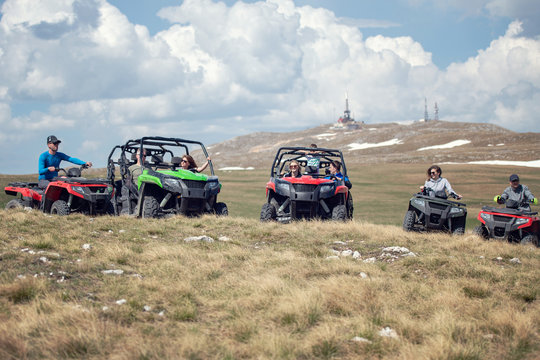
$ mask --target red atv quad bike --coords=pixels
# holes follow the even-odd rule
[[[340,220],[353,219],[353,201],[349,189],[351,185],[347,177],[347,172],[341,151],[332,149],[296,147],[283,147],[278,150],[272,165],[270,179],[266,185],[266,201],[261,210],[260,221],[276,220],[280,222],[286,222],[299,219],[313,219],[317,218],[324,219]],[[327,173],[319,173],[321,169],[329,168],[331,161],[340,160],[343,179],[336,178]],[[293,160],[297,161],[306,172],[300,177],[285,177],[285,171]],[[319,166],[311,168],[309,160],[315,157],[318,158]]]
[[[478,219],[482,224],[474,228],[474,233],[486,239],[490,238],[508,241],[513,243],[532,244],[539,246],[540,226],[540,219],[537,212],[532,212],[527,204],[516,204],[507,200],[506,208],[499,208],[484,206],[478,215]]]
[[[41,203],[44,190],[38,187],[38,183],[34,182],[14,182],[8,184],[5,188],[5,194],[15,196],[20,196],[20,197],[9,201],[6,205],[5,209],[11,209],[29,207],[35,209],[39,209]]]
[[[108,214],[113,214],[114,210],[112,206],[111,200],[114,190],[112,186],[106,179],[88,179],[81,176],[81,170],[87,167],[83,164],[80,168],[58,169],[58,171],[64,172],[66,176],[59,176],[53,179],[48,185],[46,189],[40,189],[37,183],[10,183],[5,189],[6,194],[15,196],[20,195],[19,199],[12,200],[5,206],[8,208],[27,206],[41,209],[43,212],[60,215],[67,215],[71,213],[81,213],[89,215]]]

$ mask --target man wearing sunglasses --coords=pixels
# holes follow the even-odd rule
[[[39,158],[39,186],[43,188],[46,187],[51,180],[58,176],[58,172],[57,170],[62,160],[70,162],[79,165],[86,165],[89,167],[93,166],[91,162],[85,162],[79,159],[71,157],[61,152],[58,152],[59,145],[61,142],[55,135],[51,135],[47,137],[47,142],[48,150],[41,154]]]
[[[513,207],[517,206],[518,208],[523,210],[530,211],[530,207],[529,203],[538,204],[538,200],[534,196],[526,185],[520,184],[519,176],[516,174],[512,174],[509,178],[509,182],[510,186],[506,188],[502,194],[496,198],[497,202],[501,204],[507,203],[507,207]]]

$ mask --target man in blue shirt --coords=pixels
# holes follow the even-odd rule
[[[61,161],[64,160],[79,165],[86,165],[89,167],[93,166],[91,162],[85,162],[79,159],[71,157],[58,151],[58,147],[60,142],[54,134],[47,137],[48,151],[41,154],[39,158],[39,187],[46,187],[49,181],[51,181],[54,177],[58,176],[58,171],[56,170],[59,166]]]

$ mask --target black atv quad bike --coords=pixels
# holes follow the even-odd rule
[[[408,208],[403,221],[403,229],[407,231],[432,230],[448,231],[456,235],[463,235],[465,231],[466,219],[467,213],[466,204],[459,202],[448,200],[445,192],[438,192],[434,196],[427,196],[432,190],[426,187],[424,191],[416,194],[410,199]],[[450,195],[455,198],[454,194]]]
[[[113,202],[116,215],[132,215],[147,218],[158,217],[168,214],[199,215],[205,213],[213,213],[219,215],[228,215],[228,210],[226,204],[216,200],[221,188],[218,177],[214,175],[213,163],[209,160],[210,176],[181,168],[182,157],[187,154],[205,162],[208,157],[207,150],[201,142],[177,138],[155,137],[144,137],[140,139],[130,140],[124,144],[113,148],[108,159],[108,178],[114,185],[116,189],[116,195]],[[136,158],[137,151],[143,154],[143,148],[150,162],[145,162],[142,173],[135,184],[129,169],[130,166],[137,163]],[[116,179],[116,169],[119,169],[119,179]]]
[[[478,220],[482,223],[472,231],[485,239],[495,239],[502,240],[514,243],[529,244],[540,246],[539,240],[540,234],[540,219],[537,212],[532,212],[528,203],[520,204],[514,201],[506,200],[506,208],[497,208],[484,205],[478,215]],[[496,196],[494,202],[502,203]],[[537,198],[533,204],[538,204]]]
[[[266,201],[261,208],[260,221],[276,220],[282,222],[300,219],[312,219],[316,218],[338,220],[353,219],[353,201],[349,190],[352,185],[348,180],[346,166],[341,151],[335,149],[295,147],[282,147],[277,152],[271,168],[270,179],[266,185]],[[285,173],[293,159],[297,161],[303,169],[308,170],[300,177],[287,177]],[[327,172],[321,171],[329,168],[331,162],[336,160],[340,162],[343,179],[333,177]],[[311,168],[307,161],[315,155],[319,161],[319,167]]]

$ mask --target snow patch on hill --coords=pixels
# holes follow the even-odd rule
[[[505,165],[516,166],[531,167],[540,168],[540,160],[528,161],[513,161],[495,160],[491,160],[489,161],[476,161],[468,162],[468,164],[490,165]]]
[[[404,141],[395,138],[390,140],[378,143],[353,143],[349,144],[350,150],[359,150],[377,147],[391,146],[393,145],[402,144],[403,142]]]
[[[471,143],[471,141],[469,140],[456,140],[445,144],[439,145],[430,146],[417,149],[417,151],[422,151],[434,149],[444,149],[453,148],[458,146],[462,146]]]
[[[239,171],[250,170],[254,170],[254,167],[249,167],[245,168],[241,167],[222,167],[224,168],[220,168],[217,170],[224,171]]]
[[[316,138],[320,140],[322,139],[331,138],[336,136],[336,133],[325,133],[317,135],[316,134]]]

